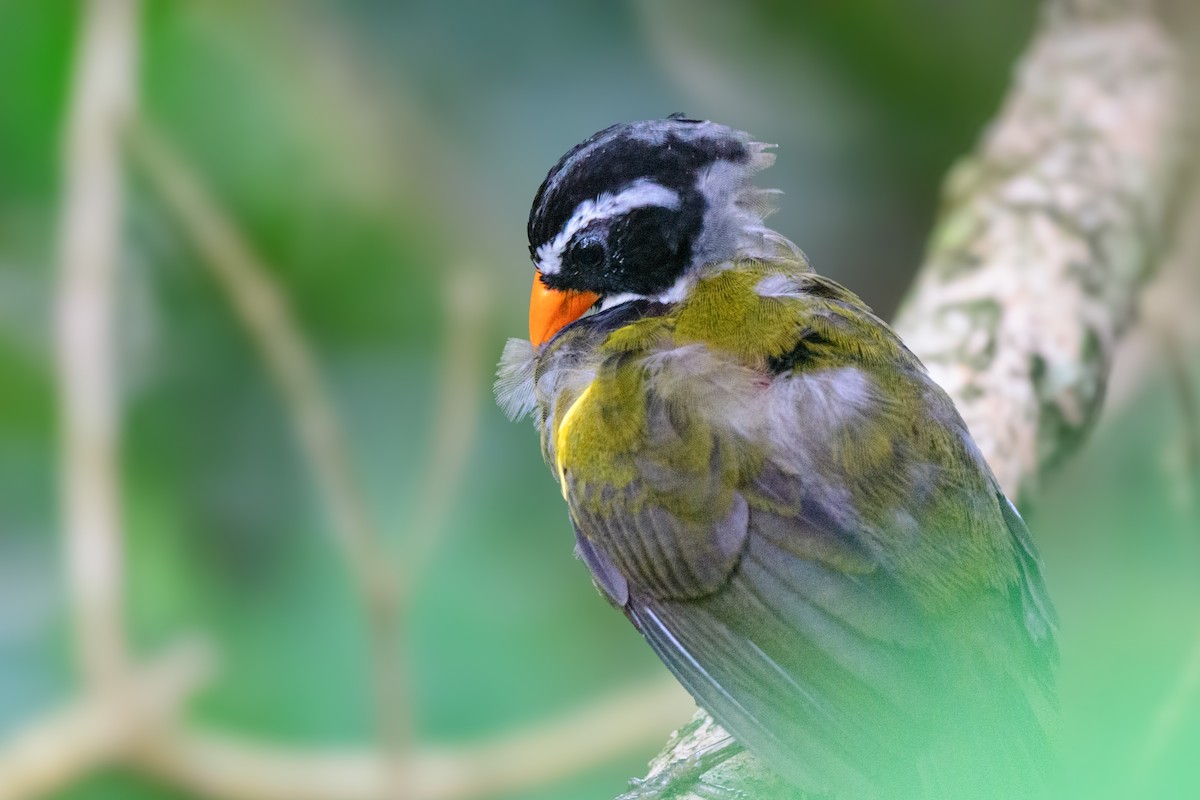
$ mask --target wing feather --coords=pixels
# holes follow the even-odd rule
[[[868,557],[855,531],[837,529],[836,516],[811,503],[800,503],[792,513],[753,507],[745,514],[744,546],[728,579],[718,590],[694,599],[671,594],[670,587],[688,578],[689,563],[679,554],[680,524],[662,509],[625,512],[618,506],[600,519],[581,514],[580,548],[599,585],[626,613],[679,681],[742,743],[807,792],[850,798],[1032,797],[1045,767],[1048,747],[1030,695],[1041,692],[1016,653],[1043,652],[1039,637],[1052,644],[1051,621],[1040,610],[1045,600],[1037,563],[1028,544],[1014,546],[1016,583],[964,601],[939,616],[921,605],[894,571]],[[631,577],[615,567],[595,540],[613,536],[644,544],[645,571]],[[996,525],[1013,525],[996,507]],[[962,791],[974,781],[977,793]]]

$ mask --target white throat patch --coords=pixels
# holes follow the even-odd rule
[[[652,206],[674,209],[678,208],[680,201],[678,193],[646,178],[640,178],[618,193],[603,193],[599,197],[581,202],[556,237],[537,248],[536,255],[536,267],[543,274],[556,274],[561,268],[563,255],[572,238],[594,221],[621,216],[636,208]]]

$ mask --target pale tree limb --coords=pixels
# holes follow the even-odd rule
[[[199,177],[166,140],[146,120],[139,120],[128,138],[130,152],[200,254],[247,329],[277,385],[331,519],[333,530],[346,558],[367,615],[372,647],[371,662],[377,702],[377,722],[385,748],[398,754],[409,746],[412,733],[408,695],[400,653],[397,579],[387,549],[367,507],[351,462],[345,437],[310,350],[294,320],[286,298],[266,266],[229,217],[225,215]]]
[[[83,696],[61,712],[47,716],[6,741],[0,753],[0,799],[37,797],[88,771],[113,760],[147,731],[170,723],[211,670],[211,655],[199,641],[180,643],[145,665],[137,665],[128,647],[123,612],[123,558],[119,482],[119,372],[116,355],[116,287],[122,228],[122,165],[120,139],[135,106],[139,4],[134,0],[93,0],[85,4],[64,144],[63,202],[60,226],[60,259],[56,309],[58,382],[60,393],[63,466],[61,476],[65,554]]]
[[[1189,112],[1181,57],[1154,17],[1150,0],[1051,0],[1000,113],[975,153],[955,167],[946,184],[946,205],[935,228],[926,260],[896,322],[899,332],[954,400],[1006,491],[1016,499],[1036,488],[1044,471],[1073,450],[1087,433],[1101,406],[1115,346],[1133,317],[1140,289],[1167,248],[1172,206],[1182,188]],[[701,711],[651,764],[648,777],[626,796],[699,798],[708,785],[757,799],[792,797],[796,794],[751,755],[728,747],[729,735]],[[737,754],[708,763],[712,754]]]
[[[380,749],[353,747],[343,749],[288,746],[178,724],[179,705],[205,679],[211,659],[206,648],[193,646],[177,648],[131,674],[131,703],[116,694],[82,701],[41,719],[0,750],[0,800],[31,800],[51,794],[106,763],[129,763],[195,796],[215,800],[389,800],[397,794],[397,775],[401,776],[404,797],[414,800],[463,800],[524,791],[562,779],[652,745],[692,710],[692,699],[673,681],[658,680],[614,692],[549,720],[501,733],[476,743],[416,747],[398,758]]]
[[[1077,0],[1048,4],[1044,27],[1018,70],[1015,89],[977,154],[958,165],[947,184],[947,205],[914,290],[896,325],[936,379],[950,392],[1005,489],[1015,498],[1035,488],[1046,467],[1070,453],[1089,429],[1100,409],[1115,346],[1134,316],[1141,286],[1158,265],[1185,163],[1187,98],[1182,87],[1182,61],[1143,1]]]
[[[505,733],[478,744],[418,748],[405,755],[394,768],[405,777],[405,797],[411,800],[464,800],[523,791],[564,778],[660,741],[664,730],[690,712],[692,699],[676,686],[657,681],[600,698],[556,720]],[[278,746],[211,732],[182,730],[147,743],[140,751],[139,763],[163,779],[200,797],[221,800],[387,800],[394,788],[389,779],[389,763],[370,750],[312,750]]]
[[[46,797],[102,766],[119,762],[142,743],[173,727],[187,699],[210,678],[213,658],[210,647],[201,640],[184,640],[149,662],[133,667],[118,679],[119,685],[92,694],[42,718],[20,732],[0,750],[0,800]]]
[[[479,368],[487,358],[489,278],[481,269],[465,268],[453,272],[443,290],[447,316],[443,348],[438,355],[438,378],[435,396],[436,408],[425,462],[428,466],[416,497],[416,506],[405,535],[401,565],[405,579],[401,586],[401,603],[407,605],[443,533],[475,439],[484,403],[491,398],[483,377],[489,373]]]
[[[78,656],[85,688],[101,692],[119,681],[128,666],[122,610],[122,556],[118,453],[119,421],[113,290],[120,253],[122,194],[120,135],[134,105],[138,5],[136,0],[96,0],[86,3],[65,140],[59,276],[56,311],[58,380],[60,393],[63,522]]]

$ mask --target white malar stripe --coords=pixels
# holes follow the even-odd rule
[[[630,301],[639,300],[652,300],[659,303],[670,304],[680,302],[690,292],[696,281],[696,276],[684,273],[673,285],[663,292],[657,295],[641,295],[633,293],[628,293],[606,296],[601,303],[600,310],[602,311]]]
[[[583,201],[576,208],[573,214],[556,237],[540,246],[536,252],[537,261],[536,267],[543,274],[555,274],[561,269],[563,253],[574,235],[597,220],[621,216],[636,208],[654,206],[676,209],[680,202],[679,193],[643,177],[634,182],[617,194],[605,193],[596,198]]]

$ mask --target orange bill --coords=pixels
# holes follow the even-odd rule
[[[581,317],[599,298],[598,294],[581,291],[562,291],[549,288],[542,282],[541,273],[536,273],[532,288],[529,312],[530,339],[536,348],[553,337],[562,328]]]

